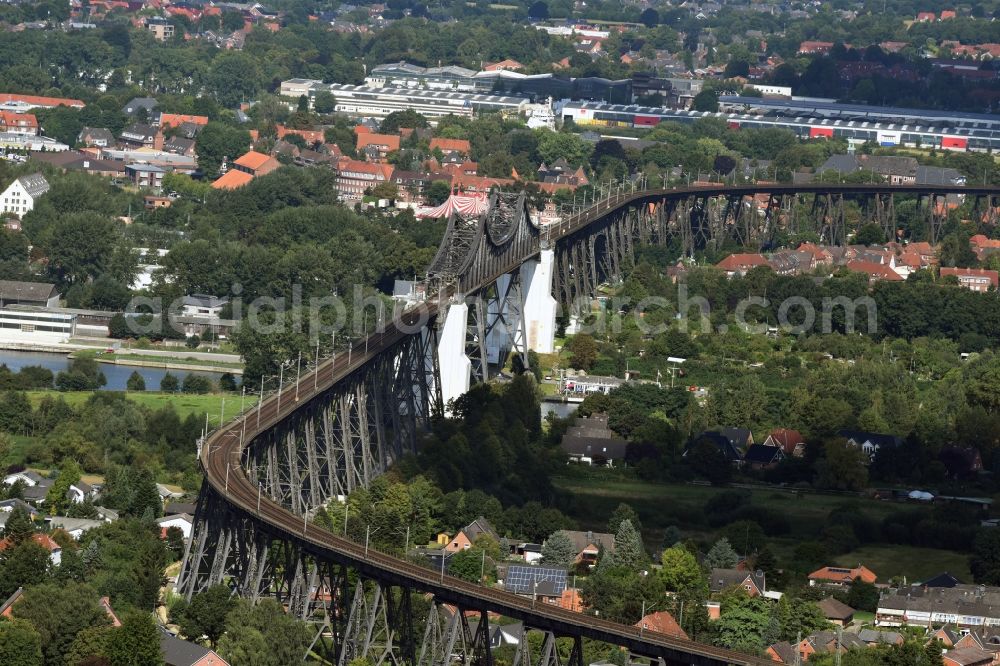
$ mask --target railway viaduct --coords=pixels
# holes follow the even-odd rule
[[[310,522],[315,510],[367,484],[415,447],[428,420],[476,382],[486,381],[511,352],[552,351],[557,309],[589,298],[602,282],[622,276],[642,243],[673,243],[685,253],[728,238],[756,251],[790,223],[791,201],[804,199],[827,243],[846,242],[845,201],[855,201],[889,233],[895,229],[895,198],[914,197],[934,239],[943,221],[943,199],[956,195],[974,199],[973,210],[991,214],[1000,200],[1000,189],[951,186],[827,185],[794,186],[758,184],[619,192],[554,225],[537,226],[522,194],[495,193],[485,214],[471,219],[453,216],[425,279],[415,285],[405,308],[380,322],[377,330],[324,360],[199,441],[199,457],[205,476],[177,588],[188,598],[212,585],[227,584],[235,594],[255,601],[265,596],[276,597],[290,613],[318,623],[313,650],[341,666],[361,657],[375,665],[446,666],[456,662],[492,666],[490,613],[521,620],[525,632],[540,632],[543,640],[530,642],[523,635],[512,666],[583,666],[583,638],[600,640],[668,665],[760,665],[772,662],[703,644],[655,634],[475,584],[375,551]],[[427,605],[415,623],[414,598]]]

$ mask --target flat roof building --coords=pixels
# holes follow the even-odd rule
[[[372,87],[341,84],[324,84],[318,81],[293,79],[282,82],[279,93],[284,97],[297,99],[304,94],[312,101],[321,89],[332,93],[336,101],[335,111],[349,115],[382,118],[396,111],[413,110],[433,120],[448,115],[471,117],[476,113],[495,111],[522,111],[529,102],[528,98],[438,90],[416,90],[404,88]]]

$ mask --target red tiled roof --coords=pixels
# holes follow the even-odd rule
[[[40,107],[57,106],[61,105],[71,107],[82,108],[86,107],[83,101],[75,99],[27,95],[12,93],[0,93],[0,104],[4,104],[14,102],[22,102],[26,104]]]
[[[325,140],[324,132],[319,130],[312,130],[290,129],[278,124],[276,127],[277,138],[281,139],[288,135],[297,135],[302,137],[308,144],[321,143]]]
[[[249,151],[237,159],[234,164],[253,170],[257,170],[272,158],[269,155],[255,151]]]
[[[727,256],[715,266],[728,272],[743,270],[752,267],[769,265],[767,259],[763,256],[759,254],[748,254],[738,253]]]
[[[902,277],[887,265],[874,263],[869,261],[854,260],[846,263],[846,268],[852,272],[858,272],[867,274],[870,279],[876,279],[890,281],[903,281]]]
[[[50,553],[61,549],[61,546],[47,534],[41,533],[34,533],[31,538],[36,543],[46,549]],[[9,538],[0,539],[0,552],[6,550],[12,543]]]
[[[647,615],[634,625],[645,630],[668,635],[677,638],[688,640],[689,638],[670,613],[665,611],[659,611]]]
[[[11,127],[27,127],[36,128],[39,126],[35,114],[0,111],[0,125]]]
[[[877,579],[876,574],[862,565],[854,568],[833,567],[827,566],[811,573],[808,578],[814,580],[821,580],[842,583],[850,583],[860,577],[863,582],[874,583]]]
[[[178,126],[186,122],[201,126],[207,125],[208,121],[208,116],[161,113],[160,116],[160,129],[168,127]]]
[[[940,270],[940,277],[951,276],[955,276],[960,278],[965,277],[969,278],[974,277],[985,277],[989,278],[992,285],[995,289],[1000,283],[1000,273],[995,270],[990,270],[979,268],[975,269],[969,268],[958,268],[942,267]]]
[[[235,189],[247,185],[255,176],[235,169],[232,169],[212,183],[212,187],[216,189]]]
[[[469,141],[461,139],[432,138],[429,144],[429,149],[433,151],[436,147],[445,152],[454,151],[468,154],[471,149]]]
[[[385,149],[388,153],[399,150],[401,137],[398,135],[391,135],[371,133],[362,133],[357,135],[356,148],[359,151],[370,145]]]

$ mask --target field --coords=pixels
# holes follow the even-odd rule
[[[552,479],[555,486],[571,498],[567,511],[579,524],[581,529],[605,531],[607,518],[620,502],[628,503],[636,510],[643,525],[644,537],[648,547],[659,548],[665,527],[673,525],[681,529],[685,535],[712,541],[717,534],[703,523],[703,506],[722,489],[701,485],[654,483],[621,478],[609,470],[591,470],[575,467]],[[789,558],[799,542],[816,538],[832,508],[848,503],[877,521],[907,505],[872,499],[792,491],[775,488],[751,489],[752,505],[769,509],[786,517],[791,525],[789,535],[768,540],[778,559]],[[964,580],[971,580],[967,553],[897,545],[867,545],[833,559],[833,563],[851,567],[861,562],[876,572],[883,582],[894,576],[906,576],[911,582],[946,570]]]
[[[968,555],[959,552],[909,546],[887,545],[872,545],[859,548],[847,554],[834,558],[834,564],[846,566],[855,566],[860,562],[877,573],[881,582],[888,582],[893,576],[905,576],[908,582],[920,581],[946,571],[966,582],[972,581],[972,576],[969,570]]]
[[[189,414],[209,413],[210,424],[218,425],[220,417],[224,412],[226,421],[236,416],[240,406],[241,396],[234,394],[194,394],[150,392],[128,392],[127,396],[129,400],[154,410],[171,403],[182,419]],[[81,406],[93,393],[89,391],[65,392],[43,391],[29,391],[28,395],[33,407],[37,405],[45,395],[62,397],[71,406],[75,408]],[[247,409],[256,403],[256,396],[247,395],[244,403]]]

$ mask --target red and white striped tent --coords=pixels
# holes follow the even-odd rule
[[[489,203],[487,193],[468,195],[460,195],[452,194],[447,201],[436,207],[420,207],[415,214],[418,219],[449,217],[453,212],[465,218],[479,216],[487,210]]]

